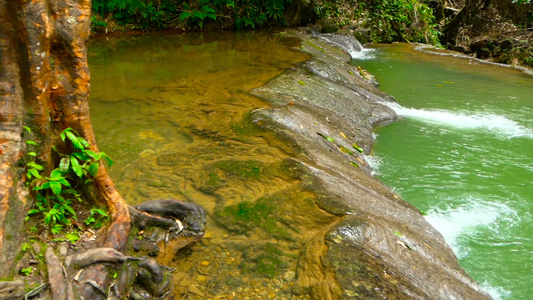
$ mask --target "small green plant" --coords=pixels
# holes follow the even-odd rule
[[[92,208],[90,211],[90,215],[83,221],[87,225],[91,225],[95,228],[100,228],[103,224],[103,219],[107,218],[108,214],[103,210],[98,208]]]
[[[23,243],[21,247],[22,251],[24,252],[31,248],[31,245],[27,242],[25,243]]]
[[[73,232],[65,234],[65,239],[69,241],[70,243],[75,244],[80,238],[78,233],[76,232]]]
[[[76,220],[76,213],[72,206],[73,200],[82,201],[80,194],[76,189],[81,185],[90,183],[98,172],[101,160],[106,161],[110,167],[114,162],[103,152],[97,153],[89,149],[89,143],[83,138],[72,128],[67,128],[59,135],[62,141],[71,145],[73,150],[70,154],[61,153],[57,149],[53,148],[61,157],[58,167],[52,170],[48,176],[41,173],[45,168],[36,162],[37,152],[28,152],[28,157],[26,165],[28,183],[36,194],[35,207],[28,212],[28,216],[37,215],[42,215],[45,224],[48,225],[49,231],[53,234],[57,234],[61,232],[65,226],[71,225],[71,220]],[[39,146],[36,142],[27,139],[26,144],[33,146]],[[29,134],[31,132],[30,128],[25,127]]]
[[[28,267],[26,268],[20,270],[20,271],[24,276],[28,276],[32,274],[33,272],[33,271],[32,267]]]

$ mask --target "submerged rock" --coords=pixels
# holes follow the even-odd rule
[[[365,80],[358,68],[349,64],[350,56],[332,45],[331,40],[342,41],[347,39],[328,35],[328,41],[296,31],[292,34],[302,39],[301,51],[308,53],[312,58],[277,77],[265,86],[254,90],[253,94],[269,102],[271,107],[254,111],[251,118],[258,126],[276,133],[277,137],[289,146],[295,157],[285,162],[293,176],[301,180],[302,189],[316,195],[313,200],[320,210],[331,216],[312,238],[307,238],[300,252],[295,272],[295,283],[292,289],[295,294],[309,294],[315,299],[490,299],[459,265],[454,254],[441,235],[426,221],[418,210],[398,197],[373,176],[366,158],[373,146],[372,130],[374,126],[395,120],[396,114],[382,103],[395,100],[378,90]]]

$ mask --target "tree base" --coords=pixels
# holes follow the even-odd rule
[[[43,252],[48,275],[46,278],[43,272],[27,279],[2,282],[0,286],[0,299],[19,299],[26,296],[30,299],[34,297],[58,299],[117,299],[126,298],[137,299],[172,298],[172,268],[163,265],[170,263],[180,249],[191,246],[203,238],[205,232],[206,216],[202,208],[194,204],[168,199],[146,202],[136,207],[129,207],[132,218],[128,245],[126,255],[112,248],[105,247],[105,233],[98,237],[93,237],[78,241],[75,246],[65,242],[58,245],[48,245],[46,249],[32,249],[40,252],[31,251],[33,258],[39,259]],[[29,265],[35,260],[28,256],[19,266]],[[23,286],[39,285],[39,287],[29,292],[25,291]]]

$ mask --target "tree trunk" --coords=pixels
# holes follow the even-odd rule
[[[24,167],[19,161],[24,157],[25,143],[22,138],[24,125],[30,127],[39,137],[40,150],[39,157],[50,171],[54,166],[52,147],[60,142],[59,133],[67,127],[73,128],[89,142],[91,150],[98,152],[94,134],[90,120],[88,101],[90,84],[86,45],[90,30],[90,0],[74,0],[70,1],[48,0],[22,1],[0,0],[0,58],[2,65],[0,73],[0,251],[0,276],[7,276],[11,269],[14,256],[17,252],[25,213],[30,202],[29,194],[24,185],[23,175]],[[130,227],[130,217],[127,205],[115,188],[105,168],[102,164],[93,183],[101,199],[108,207],[113,221],[107,232],[105,246],[121,251],[125,247]]]
[[[90,83],[86,44],[90,31],[90,0],[0,0],[0,138],[0,266],[0,278],[16,276],[21,266],[14,268],[15,256],[21,252],[21,243],[27,239],[23,221],[33,200],[25,181],[25,159],[27,152],[23,127],[30,127],[39,146],[38,162],[46,167],[45,175],[57,166],[58,155],[53,153],[52,148],[63,149],[60,133],[67,128],[72,128],[89,143],[91,150],[99,154],[90,120],[88,103]],[[140,258],[124,255],[132,224],[150,236],[142,241],[131,241],[133,250],[148,256],[158,252],[158,241],[173,239],[172,248],[166,251],[170,257],[181,248],[193,244],[204,236],[206,219],[203,209],[191,203],[184,203],[173,200],[157,200],[148,202],[137,208],[129,207],[117,191],[102,162],[91,186],[84,186],[94,197],[84,200],[106,204],[112,220],[103,239],[87,240],[78,251],[68,248],[65,244],[56,249],[56,245],[49,245],[44,256],[47,267],[47,278],[36,273],[37,281],[49,283],[25,294],[25,280],[2,281],[0,287],[0,299],[18,299],[43,293],[54,299],[101,299],[149,296],[158,298],[171,297],[172,277],[168,268],[161,268],[154,258]],[[31,249],[42,255],[39,244],[34,244]]]
[[[459,12],[449,23],[445,25],[442,31],[443,35],[443,43],[446,45],[452,46],[456,44],[457,37],[460,27],[464,25],[469,23],[472,19],[489,6],[491,0],[466,0],[463,8]]]

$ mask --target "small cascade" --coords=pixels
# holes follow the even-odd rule
[[[533,132],[518,123],[503,116],[492,114],[479,114],[471,115],[456,113],[445,110],[433,110],[406,108],[394,102],[384,102],[383,104],[391,108],[400,116],[417,119],[436,124],[465,129],[484,129],[502,134],[507,138],[513,138],[520,137],[533,138]]]
[[[349,35],[327,34],[321,34],[317,36],[329,43],[337,46],[349,53],[352,59],[359,57],[363,49],[363,47],[358,40],[354,37]]]

